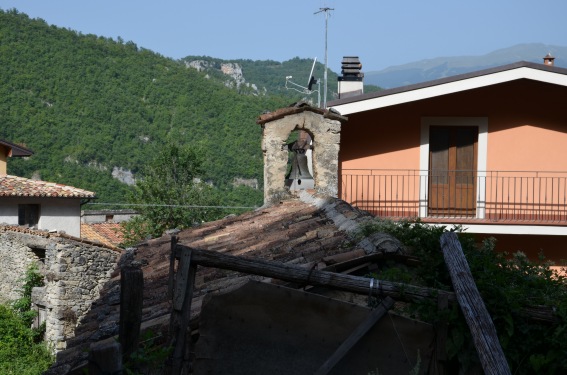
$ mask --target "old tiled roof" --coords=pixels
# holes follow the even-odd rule
[[[123,241],[124,237],[122,233],[120,223],[105,222],[103,223],[81,223],[81,238],[87,239],[94,242],[99,242],[103,244],[116,247],[120,245]]]
[[[305,193],[302,199],[287,200],[275,205],[205,224],[195,228],[182,231],[177,234],[179,244],[196,248],[238,256],[263,259],[308,267],[325,266],[325,259],[331,256],[349,257],[360,256],[362,250],[354,248],[349,233],[357,228],[360,222],[370,219],[370,214],[353,208],[343,201],[334,198],[316,199]],[[142,328],[151,326],[154,333],[167,335],[171,305],[167,295],[171,241],[169,235],[140,244],[135,251],[127,250],[119,264],[140,264],[144,274],[144,299]],[[117,268],[113,277],[102,290],[100,299],[94,303],[91,310],[76,329],[75,336],[67,342],[67,349],[57,354],[57,363],[48,374],[64,373],[86,361],[89,344],[117,335],[118,331],[120,291],[120,276]],[[199,315],[202,302],[206,295],[232,289],[245,283],[251,276],[221,269],[198,267],[192,310],[192,318]]]
[[[257,123],[261,125],[271,121],[285,117],[291,115],[301,113],[307,111],[313,112],[324,116],[324,117],[343,122],[347,120],[347,118],[331,110],[327,110],[311,106],[305,102],[301,101],[291,105],[287,107],[282,108],[275,111],[266,113],[258,117]]]
[[[80,198],[95,198],[95,193],[93,192],[65,185],[50,182],[40,181],[9,175],[0,175],[0,197],[45,197]]]
[[[124,249],[118,248],[115,244],[107,243],[103,242],[99,240],[94,240],[90,238],[77,237],[67,234],[63,232],[57,232],[46,230],[40,230],[26,227],[22,226],[1,224],[0,227],[0,234],[5,233],[16,233],[27,234],[39,237],[54,239],[72,240],[73,241],[83,243],[94,246],[108,248],[112,250],[121,252]]]

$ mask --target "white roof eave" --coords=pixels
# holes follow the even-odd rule
[[[374,98],[337,105],[332,107],[342,115],[347,115],[395,105],[469,90],[512,81],[520,79],[529,79],[542,82],[560,85],[567,87],[567,75],[525,67],[518,68],[480,76],[458,80],[406,91],[399,92]]]

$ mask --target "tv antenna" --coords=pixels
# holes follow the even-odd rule
[[[307,95],[317,92],[318,94],[318,101],[317,106],[320,107],[321,98],[320,95],[320,81],[316,79],[313,74],[317,59],[315,56],[312,66],[311,71],[309,75],[306,87],[300,85],[291,81],[292,76],[286,76],[286,83],[285,85],[286,89],[292,89]],[[318,84],[318,89],[314,90],[312,89],[314,84]],[[295,87],[288,87],[288,83],[289,84]]]
[[[319,11],[314,13],[314,14],[318,14],[324,12],[325,14],[325,58],[324,75],[324,79],[323,77],[324,83],[323,108],[325,109],[326,108],[327,98],[327,80],[328,52],[327,44],[328,36],[328,25],[329,11],[335,10],[333,9],[335,8],[323,7],[325,8],[320,8],[320,10]]]

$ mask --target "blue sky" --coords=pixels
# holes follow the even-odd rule
[[[360,56],[364,71],[372,71],[419,60],[444,56],[482,55],[498,49],[524,43],[542,43],[567,47],[567,0],[478,0],[465,2],[457,0],[289,0],[285,1],[257,0],[180,1],[176,0],[101,0],[91,1],[69,0],[0,0],[0,8],[4,10],[15,8],[33,18],[41,18],[48,23],[84,33],[133,41],[137,45],[175,59],[191,55],[204,55],[226,59],[244,58],[248,59],[285,61],[296,56],[304,58],[317,57],[320,62],[325,62],[325,14],[313,14],[323,7],[333,8],[328,21],[328,66],[336,72],[340,72],[340,62],[343,56]]]

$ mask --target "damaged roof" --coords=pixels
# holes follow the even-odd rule
[[[280,262],[308,267],[323,266],[334,256],[344,259],[364,255],[364,250],[354,248],[350,234],[358,229],[360,224],[372,218],[369,214],[359,210],[336,198],[317,198],[304,191],[299,199],[286,200],[274,205],[209,223],[177,233],[178,244],[200,249],[220,252],[232,255]],[[135,249],[127,249],[118,265],[140,265],[144,275],[144,299],[142,329],[152,326],[153,333],[167,335],[171,306],[167,292],[171,246],[171,236],[165,236],[142,243]],[[67,342],[67,349],[57,354],[57,362],[48,374],[65,373],[86,363],[90,344],[118,335],[120,292],[119,267],[101,293],[100,299],[94,303],[90,311],[77,328],[74,337]],[[245,275],[221,269],[198,267],[191,314],[193,323],[199,315],[203,299],[207,295],[230,291],[242,285],[252,278],[258,280],[258,276]]]

